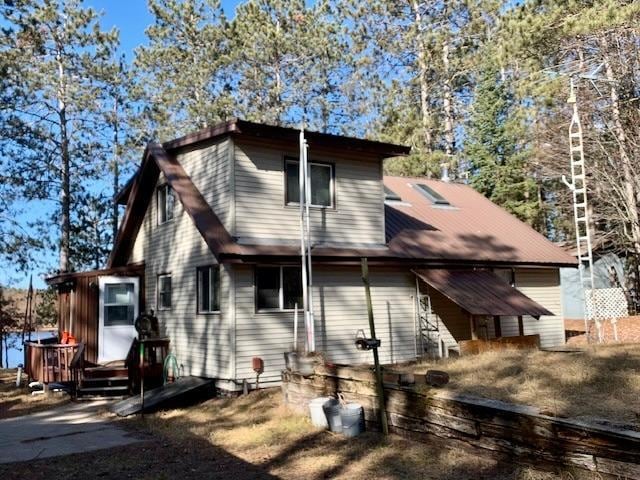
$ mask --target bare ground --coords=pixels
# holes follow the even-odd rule
[[[53,406],[60,405],[69,401],[69,396],[65,394],[37,395],[31,395],[31,391],[26,384],[26,376],[23,376],[23,380],[20,387],[15,387],[17,369],[0,369],[0,419],[13,417],[47,409]]]

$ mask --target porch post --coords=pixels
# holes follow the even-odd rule
[[[518,325],[519,335],[524,337],[523,315],[519,315],[518,318]]]
[[[469,314],[471,337],[472,340],[477,340],[478,338],[477,334],[475,318],[473,314]]]
[[[501,320],[499,315],[494,315],[493,320],[494,318],[494,338],[498,338],[502,337],[501,326]]]

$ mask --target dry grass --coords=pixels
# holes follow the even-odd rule
[[[38,395],[32,396],[31,391],[26,384],[26,377],[23,376],[23,382],[20,388],[15,385],[17,369],[0,369],[0,419],[14,417],[47,409],[65,403],[69,401],[69,396],[65,394]]]
[[[445,390],[538,407],[544,413],[557,416],[578,418],[588,420],[604,420],[628,425],[636,429],[640,428],[640,349],[638,344],[589,346],[584,351],[576,353],[557,353],[553,352],[508,350],[421,364],[416,367],[416,372],[424,372],[429,368],[436,368],[448,371],[451,381]]]
[[[314,428],[306,417],[292,412],[283,406],[280,391],[252,392],[249,396],[235,399],[214,399],[197,406],[161,412],[136,419],[134,425],[186,447],[195,440],[204,440],[213,448],[221,449],[248,464],[258,467],[266,473],[284,479],[317,479],[328,478],[361,479],[375,478],[382,479],[427,478],[448,479],[499,479],[548,480],[559,476],[509,464],[503,464],[476,453],[449,448],[444,440],[434,440],[432,444],[417,443],[397,436],[384,437],[378,433],[368,432],[356,439],[350,439]]]

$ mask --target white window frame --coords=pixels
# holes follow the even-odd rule
[[[157,214],[157,220],[158,226],[172,221],[175,217],[175,196],[173,191],[168,183],[165,183],[157,187],[156,192]],[[169,210],[168,205],[168,199],[170,192],[173,197],[173,209]],[[164,194],[164,203],[161,199],[161,195],[162,191]],[[162,218],[164,215],[164,221]]]
[[[295,311],[295,308],[284,308],[284,281],[283,268],[302,268],[295,265],[257,265],[254,273],[255,303],[255,309],[257,313],[270,312],[291,312]],[[258,275],[257,273],[260,268],[279,268],[279,289],[278,300],[279,306],[276,308],[260,308],[258,305]],[[298,310],[302,310],[302,305],[298,305]]]
[[[330,203],[329,205],[318,205],[310,203],[309,206],[313,208],[324,209],[334,209],[336,204],[335,199],[335,177],[334,164],[331,163],[315,162],[307,161],[309,168],[313,165],[322,167],[329,168],[330,172],[330,183],[329,187]],[[299,201],[292,201],[286,197],[288,197],[288,184],[287,168],[288,164],[296,164],[299,172],[299,159],[291,157],[285,157],[285,169],[284,173],[285,183],[285,187],[284,191],[285,195],[285,204],[288,206],[298,206],[300,202]]]
[[[169,273],[165,273],[157,275],[156,288],[156,306],[158,311],[164,311],[171,310],[173,306],[172,292],[173,288],[172,275]],[[170,303],[169,307],[161,305],[161,293],[160,286],[162,278],[169,278],[170,282],[169,298]]]
[[[196,279],[197,297],[196,314],[216,314],[220,313],[221,295],[221,286],[220,265],[204,265],[196,268]],[[210,288],[213,284],[212,277],[213,272],[217,271],[218,281],[216,286],[218,293],[218,310],[200,310],[202,297],[201,286],[201,272],[206,270],[209,272],[209,282]],[[210,289],[209,295],[211,305],[213,296],[212,295],[213,291]]]

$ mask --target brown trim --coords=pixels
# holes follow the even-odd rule
[[[294,128],[274,126],[256,123],[238,119],[232,119],[167,142],[162,145],[166,150],[171,151],[187,147],[225,135],[229,134],[271,139],[275,139],[297,144],[299,137],[299,129]],[[326,147],[373,153],[383,158],[408,155],[412,147],[357,138],[310,131],[305,131],[305,136],[311,148],[322,145]]]
[[[53,286],[57,285],[80,278],[95,276],[124,275],[143,275],[145,267],[145,261],[99,270],[95,270],[79,272],[73,272],[56,275],[45,278],[45,282],[49,285]]]

